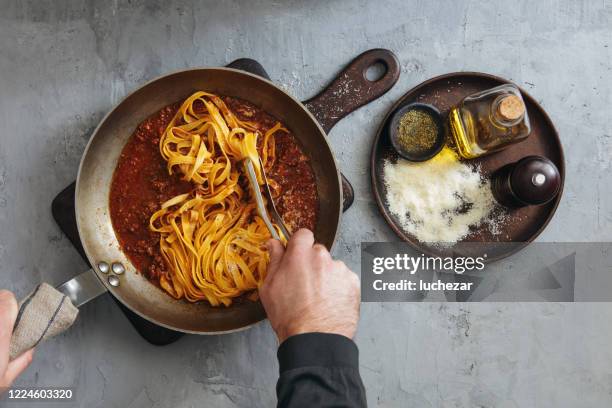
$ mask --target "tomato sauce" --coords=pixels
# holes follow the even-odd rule
[[[109,196],[111,220],[121,248],[137,269],[156,284],[161,275],[167,273],[168,268],[160,253],[159,244],[159,234],[149,231],[149,220],[152,214],[159,209],[162,203],[177,195],[191,191],[195,187],[192,183],[181,180],[180,174],[168,175],[167,164],[159,152],[159,139],[181,104],[176,103],[162,109],[145,120],[139,125],[123,149],[114,173]],[[310,162],[291,133],[279,131],[275,133],[276,162],[267,176],[279,184],[280,194],[275,203],[288,228],[293,231],[302,228],[314,229],[318,211],[318,199],[314,174]],[[248,102],[234,98],[221,97],[230,109],[242,120],[255,122],[262,134],[279,122],[272,116]]]

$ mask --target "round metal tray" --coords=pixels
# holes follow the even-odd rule
[[[553,216],[561,199],[565,174],[564,154],[558,134],[551,120],[542,107],[527,93],[521,89],[531,124],[531,134],[526,140],[501,151],[472,161],[480,165],[483,175],[487,177],[494,171],[506,164],[516,161],[528,155],[540,155],[548,158],[554,162],[561,174],[561,189],[557,197],[546,205],[525,207],[508,211],[508,215],[500,226],[498,234],[493,234],[485,227],[477,228],[461,241],[487,243],[479,247],[481,251],[486,251],[489,261],[497,260],[508,256],[522,248],[537,237],[542,232]],[[373,192],[379,208],[386,221],[397,235],[414,248],[425,253],[438,255],[452,253],[454,248],[440,248],[420,242],[411,234],[405,231],[394,215],[389,211],[386,199],[386,187],[383,181],[383,162],[388,159],[394,160],[398,157],[391,144],[386,128],[386,124],[393,112],[402,106],[415,102],[428,103],[438,108],[444,117],[448,116],[449,109],[467,95],[510,82],[502,78],[487,74],[472,72],[459,72],[442,75],[424,82],[408,91],[391,109],[379,127],[371,153],[371,179]],[[500,245],[499,242],[512,242],[512,245]]]

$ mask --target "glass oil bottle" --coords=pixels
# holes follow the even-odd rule
[[[529,118],[519,89],[515,85],[507,84],[467,96],[458,105],[452,108],[449,114],[449,119],[452,136],[460,155],[466,159],[471,159],[500,150],[512,144],[520,142],[527,138],[530,132]]]

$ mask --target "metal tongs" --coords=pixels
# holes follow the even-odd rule
[[[277,231],[271,221],[263,199],[260,187],[257,178],[253,162],[250,158],[246,158],[243,163],[248,180],[254,197],[256,202],[258,212],[271,234],[273,238],[283,242]],[[273,220],[280,229],[286,240],[291,236],[275,206],[267,178],[265,174],[263,163],[259,157],[260,169],[263,181],[262,187],[271,211],[270,212]]]

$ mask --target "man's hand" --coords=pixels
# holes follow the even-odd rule
[[[292,236],[285,250],[278,240],[270,240],[267,245],[270,252],[270,262],[267,276],[260,290],[261,299],[272,326],[278,337],[280,344],[289,337],[298,334],[312,332],[333,333],[352,338],[355,333],[359,316],[360,294],[359,278],[340,261],[334,261],[325,247],[320,244],[315,244],[312,232],[302,228]]]
[[[14,325],[18,312],[18,304],[12,292],[5,290],[0,290],[0,393],[9,388],[13,382],[28,366],[32,360],[33,356],[33,349],[27,351],[22,354],[9,363],[9,348]]]

